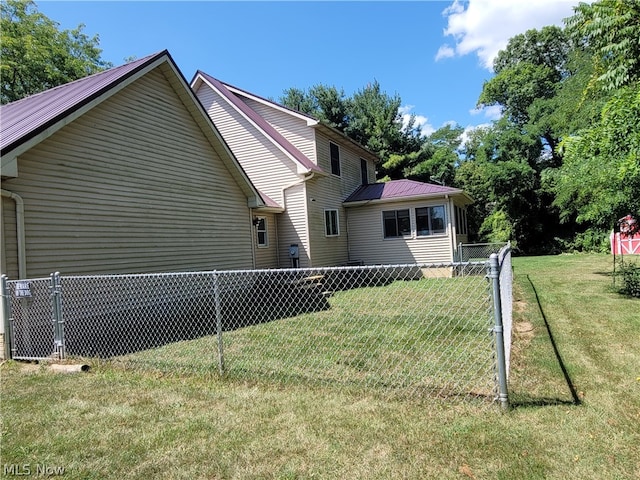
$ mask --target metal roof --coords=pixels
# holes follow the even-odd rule
[[[396,200],[407,199],[413,197],[422,197],[452,195],[464,194],[460,189],[410,180],[402,179],[404,180],[394,180],[382,183],[378,183],[362,185],[347,198],[343,203],[368,202],[378,200]]]
[[[145,57],[127,64],[97,73],[87,77],[41,92],[11,103],[0,106],[0,152],[5,154],[51,126],[65,116],[87,104],[115,85],[132,75],[137,71],[168,52],[164,51]]]

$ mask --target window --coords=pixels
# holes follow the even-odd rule
[[[392,238],[411,235],[411,225],[409,212],[408,208],[403,210],[383,211],[384,238]]]
[[[458,235],[465,235],[468,233],[467,228],[467,212],[465,208],[455,206],[456,214],[456,229]]]
[[[258,247],[268,247],[268,242],[267,225],[266,218],[262,217],[258,217],[255,221],[256,228],[257,242]]]
[[[366,186],[369,182],[368,181],[368,174],[367,161],[361,158],[360,160],[361,180],[361,184]]]
[[[445,205],[439,205],[437,206],[418,208],[415,209],[416,219],[416,224],[417,236],[424,236],[428,235],[441,234],[446,232],[446,226]]]
[[[341,172],[340,171],[340,156],[339,149],[338,145],[334,144],[335,143],[330,143],[330,150],[331,168],[331,172],[333,175],[340,176]]]
[[[325,210],[325,236],[339,236],[338,210]]]

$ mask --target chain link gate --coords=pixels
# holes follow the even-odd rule
[[[4,315],[6,319],[4,328],[5,336],[6,357],[18,360],[32,360],[61,359],[65,358],[64,333],[64,321],[62,315],[62,298],[59,273],[54,273],[48,278],[8,281],[6,276],[2,275],[2,291]]]

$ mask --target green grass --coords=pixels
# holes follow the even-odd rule
[[[222,380],[213,372],[194,375],[185,372],[170,375],[160,370],[126,369],[114,362],[95,362],[88,374],[55,374],[44,366],[29,367],[11,361],[2,365],[2,465],[64,466],[66,478],[190,478],[401,478],[554,479],[577,478],[612,479],[640,478],[640,301],[617,296],[611,289],[611,257],[602,255],[564,255],[555,257],[514,258],[516,286],[514,347],[509,387],[513,409],[505,414],[474,402],[432,400],[386,399],[365,390],[354,391],[304,384],[278,384],[233,378]],[[180,355],[190,357],[189,348]]]
[[[321,384],[343,389],[376,389],[383,395],[420,397],[424,395],[478,397],[489,402],[495,397],[493,342],[487,331],[493,321],[487,283],[482,275],[451,278],[428,278],[336,291],[326,298],[321,297],[323,308],[310,308],[304,313],[228,331],[223,334],[225,375],[233,379]],[[192,341],[170,344],[163,347],[132,354],[119,359],[126,367],[153,368],[170,374],[176,371],[176,365],[182,365],[184,371],[201,372],[217,369],[218,341],[215,335]],[[235,325],[243,319],[236,313]]]

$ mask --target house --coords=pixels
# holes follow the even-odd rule
[[[226,144],[167,51],[163,51],[135,61],[40,93],[1,107],[0,143],[2,162],[2,272],[13,279],[46,276],[57,269],[64,274],[103,274],[253,268],[256,264],[252,240],[253,218],[280,209],[271,200],[264,200]]]
[[[375,181],[375,155],[336,130],[328,127],[313,118],[222,82],[199,70],[190,84],[200,100],[238,160],[256,187],[280,207],[281,211],[258,217],[264,240],[256,246],[258,267],[314,267],[346,264],[349,260],[346,211],[342,203],[358,186]]]
[[[457,243],[466,241],[466,206],[473,201],[462,190],[417,182],[399,181],[376,185],[375,170],[377,159],[375,155],[337,130],[329,127],[308,116],[221,81],[199,70],[191,82],[192,88],[254,185],[269,199],[272,213],[256,216],[256,258],[258,267],[313,267],[359,263],[371,264],[441,262],[453,261]],[[396,233],[391,232],[392,214],[396,223]]]
[[[466,207],[473,201],[464,191],[455,188],[407,180],[396,180],[391,182],[362,185],[343,202],[348,211],[348,223],[350,255],[364,264],[448,263],[454,260],[458,244],[468,242]]]

